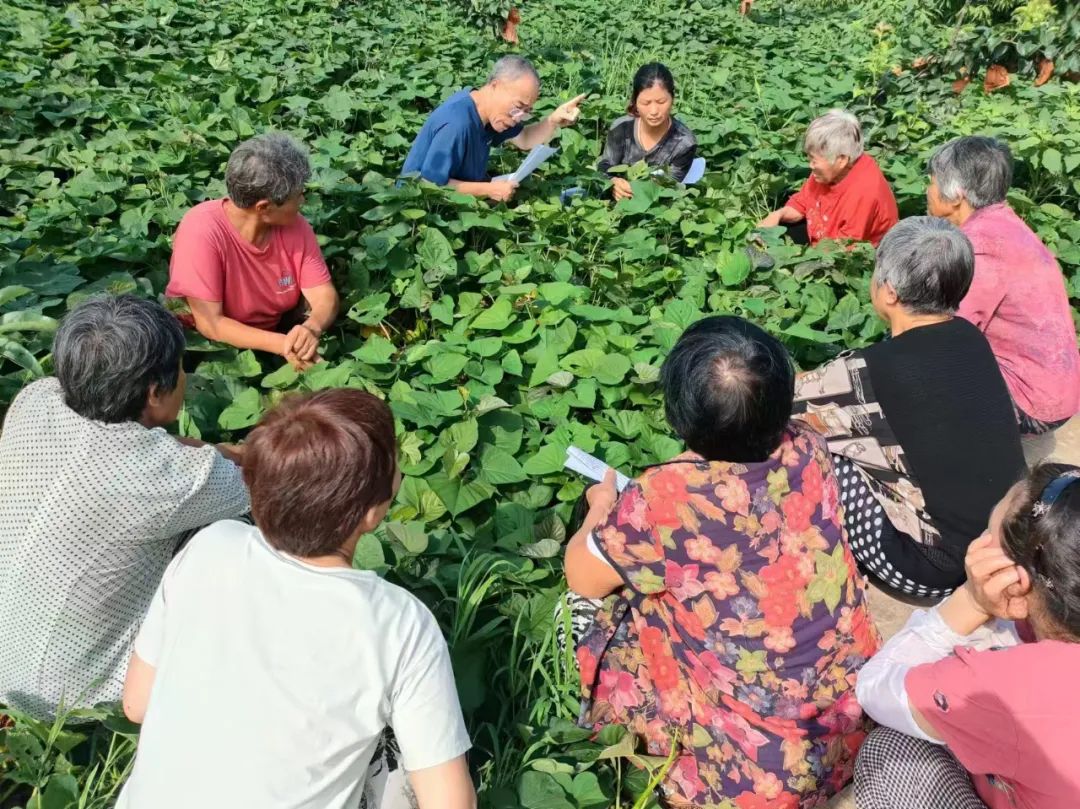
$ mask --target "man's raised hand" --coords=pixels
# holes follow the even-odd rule
[[[579,105],[589,94],[583,93],[557,107],[555,111],[549,116],[549,120],[557,126],[560,127],[568,126],[576,122],[580,113]]]

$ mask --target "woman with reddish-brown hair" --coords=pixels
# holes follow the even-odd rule
[[[263,418],[246,443],[244,477],[250,489],[254,526],[234,521],[218,522],[196,535],[168,568],[136,640],[124,693],[124,712],[143,727],[134,769],[117,805],[123,809],[259,807],[419,807],[423,809],[474,809],[475,794],[464,756],[469,747],[446,644],[431,612],[414,596],[369,572],[351,568],[356,543],[383,520],[400,484],[393,417],[385,402],[363,391],[334,389],[288,399]],[[394,732],[417,804],[411,804],[404,782],[380,778],[378,795],[370,765],[388,727]]]

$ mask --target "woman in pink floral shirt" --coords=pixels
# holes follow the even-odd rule
[[[680,749],[661,787],[666,806],[790,809],[821,806],[847,783],[867,726],[854,694],[856,672],[880,644],[867,610],[864,587],[844,537],[836,480],[824,438],[790,421],[795,374],[781,344],[754,325],[735,317],[710,317],[687,329],[665,361],[662,374],[668,421],[690,450],[649,470],[616,496],[613,477],[589,491],[590,510],[567,550],[566,573],[572,591],[592,599],[609,595],[577,650],[584,695],[582,721],[593,728],[622,723],[644,741],[650,754],[667,756],[673,738]]]
[[[1022,433],[1037,434],[1056,428],[1080,411],[1080,354],[1063,275],[1053,255],[1005,201],[1012,176],[1012,157],[1007,145],[993,138],[973,136],[953,140],[936,151],[929,164],[930,182],[927,193],[929,214],[947,219],[961,228],[971,241],[975,254],[975,277],[957,313],[978,327],[988,339],[1013,399]]]

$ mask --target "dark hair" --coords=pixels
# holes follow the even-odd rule
[[[663,363],[661,373],[667,420],[690,449],[711,461],[763,462],[779,445],[792,412],[794,389],[794,369],[788,353],[779,341],[752,323],[735,316],[711,316],[696,322],[683,333]]]
[[[1038,593],[1049,617],[1055,625],[1075,637],[1080,637],[1080,481],[1066,487],[1047,509],[1040,501],[1040,495],[1054,479],[1069,472],[1080,473],[1080,468],[1067,464],[1046,462],[1035,467],[1014,491],[1013,498],[1002,524],[1002,542],[1006,554],[1029,572],[1034,592]]]
[[[891,228],[881,241],[877,249],[872,282],[876,284],[888,283],[896,293],[898,301],[908,311],[918,314],[952,314],[957,310],[969,289],[974,275],[974,250],[968,237],[958,228],[945,220],[930,216],[919,216],[903,219]]]
[[[676,94],[674,78],[670,70],[660,62],[653,62],[644,65],[637,70],[633,79],[630,101],[627,108],[627,112],[632,115],[637,115],[636,105],[637,99],[640,93],[659,84],[674,98]]]
[[[327,555],[339,549],[353,536],[369,510],[391,499],[396,465],[396,444],[393,415],[386,403],[364,391],[348,389],[327,389],[313,394],[289,396],[262,418],[245,443],[243,474],[250,492],[254,521],[272,547],[300,557]]]
[[[183,329],[175,317],[158,303],[129,294],[91,298],[72,309],[64,318],[54,338],[53,361],[55,374],[60,383],[67,406],[83,417],[109,423],[137,420],[144,411],[151,386],[166,394],[177,387],[185,342]]]

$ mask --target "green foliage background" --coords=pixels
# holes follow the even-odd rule
[[[860,116],[873,152],[892,181],[904,216],[924,213],[924,163],[934,146],[960,133],[993,133],[1009,139],[1019,161],[1012,202],[1059,255],[1073,298],[1080,297],[1080,226],[1074,216],[1080,188],[1080,87],[1055,81],[1037,90],[1024,80],[988,98],[974,85],[958,97],[948,88],[954,76],[906,69],[915,57],[948,51],[954,30],[936,7],[911,0],[835,3],[760,0],[747,20],[726,0],[527,0],[518,50],[536,61],[544,80],[540,114],[579,91],[591,93],[578,127],[562,132],[559,156],[523,186],[511,207],[495,206],[413,183],[397,190],[393,181],[424,115],[453,90],[482,80],[492,60],[510,47],[473,25],[461,3],[423,2],[121,0],[62,4],[8,0],[0,24],[0,409],[32,378],[50,371],[49,343],[58,318],[79,299],[104,290],[162,294],[172,232],[188,206],[223,192],[223,164],[237,141],[272,127],[290,132],[309,144],[315,169],[305,213],[314,225],[344,298],[346,313],[328,340],[325,364],[300,377],[276,360],[191,341],[203,353],[179,427],[184,433],[215,440],[239,438],[284,391],[339,385],[363,387],[387,397],[398,419],[406,480],[386,526],[362,543],[355,560],[413,589],[432,606],[447,632],[475,748],[473,759],[484,807],[629,807],[645,780],[626,760],[637,755],[615,728],[594,742],[574,727],[578,687],[573,660],[556,649],[552,611],[564,588],[558,558],[583,481],[562,472],[563,451],[571,442],[630,472],[676,453],[680,445],[666,432],[656,380],[660,362],[682,329],[705,312],[732,312],[754,319],[782,337],[801,364],[811,365],[882,334],[868,303],[869,248],[801,250],[772,241],[773,267],[757,266],[743,252],[752,224],[806,176],[800,137],[810,118],[836,105]],[[591,170],[609,122],[623,112],[630,77],[640,62],[668,62],[679,81],[678,112],[695,131],[710,170],[692,190],[635,179],[636,199],[613,206],[601,200],[602,179]],[[130,727],[61,734],[20,717],[0,738],[0,800],[49,807],[107,806],[131,756]],[[574,184],[591,192],[564,208],[557,193]],[[495,158],[494,174],[521,159],[510,149]]]

